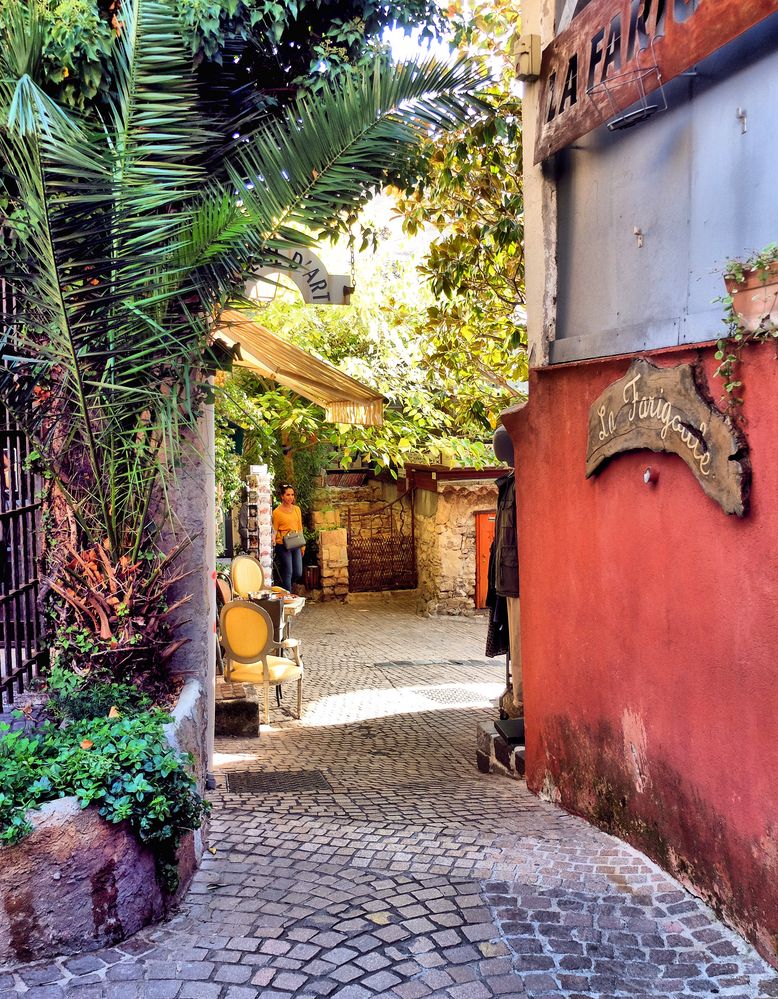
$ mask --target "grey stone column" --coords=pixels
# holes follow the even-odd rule
[[[187,640],[171,660],[171,671],[186,678],[187,683],[181,699],[190,702],[191,732],[185,748],[195,755],[198,768],[198,782],[204,784],[212,767],[213,754],[215,669],[215,537],[216,531],[214,439],[214,415],[212,406],[206,406],[197,432],[186,445],[181,463],[168,489],[168,520],[162,532],[163,548],[188,538],[191,543],[176,563],[177,572],[186,574],[170,591],[171,602],[187,595],[191,598],[179,611],[177,637]]]

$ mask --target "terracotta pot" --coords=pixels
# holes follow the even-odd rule
[[[728,294],[732,296],[734,311],[738,316],[744,329],[750,332],[754,332],[768,322],[778,325],[778,261],[771,263],[766,271],[745,270],[742,282],[730,277],[724,277]]]

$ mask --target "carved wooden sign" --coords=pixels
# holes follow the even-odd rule
[[[610,385],[591,406],[589,416],[586,476],[591,477],[610,458],[619,453],[643,449],[677,454],[687,464],[707,495],[721,505],[725,512],[742,517],[747,512],[750,483],[750,466],[746,443],[729,418],[720,412],[701,392],[694,367],[688,364],[667,368],[659,368],[642,359],[636,359],[622,378]]]
[[[684,72],[778,9],[778,0],[592,0],[544,50],[541,62],[539,116],[535,157],[536,164],[625,109],[646,94]]]

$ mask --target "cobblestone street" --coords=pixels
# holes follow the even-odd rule
[[[493,997],[778,997],[777,975],[741,939],[718,922],[711,911],[633,849],[529,794],[522,784],[497,775],[481,776],[474,765],[476,724],[495,715],[494,702],[504,686],[504,662],[484,660],[485,619],[420,619],[402,599],[352,605],[310,605],[295,626],[307,665],[303,721],[291,719],[292,687],[258,740],[219,740],[210,839],[212,846],[179,913],[169,923],[141,933],[119,947],[0,974],[0,998],[25,993],[29,999],[112,997],[119,999],[284,999],[326,996],[342,999],[486,999]],[[260,792],[247,789],[246,771],[287,773],[283,785]],[[293,789],[304,778],[307,790]]]

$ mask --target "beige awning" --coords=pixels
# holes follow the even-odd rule
[[[323,407],[328,422],[378,426],[383,424],[383,396],[342,372],[330,364],[283,340],[239,310],[229,309],[223,312],[218,335],[228,341],[230,345],[240,347],[240,359],[236,363],[275,381]]]

